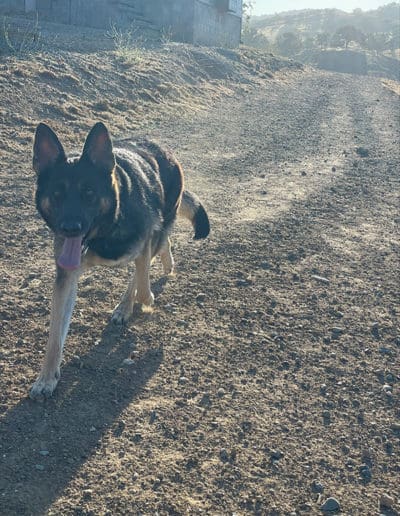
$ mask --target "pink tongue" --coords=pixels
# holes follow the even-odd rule
[[[65,239],[61,253],[57,261],[58,265],[62,268],[68,270],[74,270],[80,267],[81,259],[81,255],[82,237],[66,238]]]

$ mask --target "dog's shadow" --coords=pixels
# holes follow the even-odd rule
[[[118,437],[119,426],[115,421],[129,404],[136,401],[158,369],[163,359],[163,346],[158,343],[145,343],[146,352],[136,353],[133,360],[124,365],[124,360],[132,354],[132,331],[127,327],[116,326],[110,321],[104,328],[100,341],[93,345],[87,354],[73,359],[62,367],[62,378],[52,398],[41,404],[25,399],[6,413],[0,423],[0,514],[44,514],[60,495],[84,463],[94,452],[105,433],[110,430]],[[153,291],[159,295],[168,280],[164,277],[153,285]],[[140,325],[139,332],[144,329],[147,313],[135,319],[134,323]],[[113,428],[114,423],[118,428]]]

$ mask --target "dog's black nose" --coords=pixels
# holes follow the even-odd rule
[[[78,221],[67,221],[62,223],[61,222],[60,228],[62,232],[66,235],[73,236],[77,236],[81,233],[82,229],[82,223]]]

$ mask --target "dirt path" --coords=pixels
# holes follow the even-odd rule
[[[158,263],[153,269],[156,310],[149,316],[140,316],[122,331],[106,324],[124,286],[127,271],[97,272],[83,279],[67,345],[61,382],[53,399],[42,406],[25,399],[41,360],[47,328],[52,272],[50,236],[34,212],[30,192],[33,182],[26,169],[27,156],[20,155],[13,171],[5,173],[5,184],[13,184],[13,195],[2,192],[2,343],[0,355],[0,514],[245,514],[276,515],[321,513],[321,504],[332,495],[339,501],[344,514],[398,514],[378,506],[382,493],[399,501],[400,450],[399,371],[400,332],[398,299],[399,285],[399,126],[398,97],[383,87],[379,80],[312,72],[273,81],[244,99],[229,99],[191,120],[171,120],[151,133],[176,150],[187,171],[187,184],[206,201],[213,224],[213,236],[201,245],[189,242],[189,228],[180,224],[175,239],[176,278],[165,283]],[[133,365],[123,365],[123,360],[132,357]]]

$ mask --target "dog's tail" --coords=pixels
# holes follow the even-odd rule
[[[210,225],[208,216],[199,198],[194,194],[184,189],[178,212],[178,215],[187,219],[191,222],[195,232],[194,239],[196,240],[205,238],[209,235],[210,229]]]

